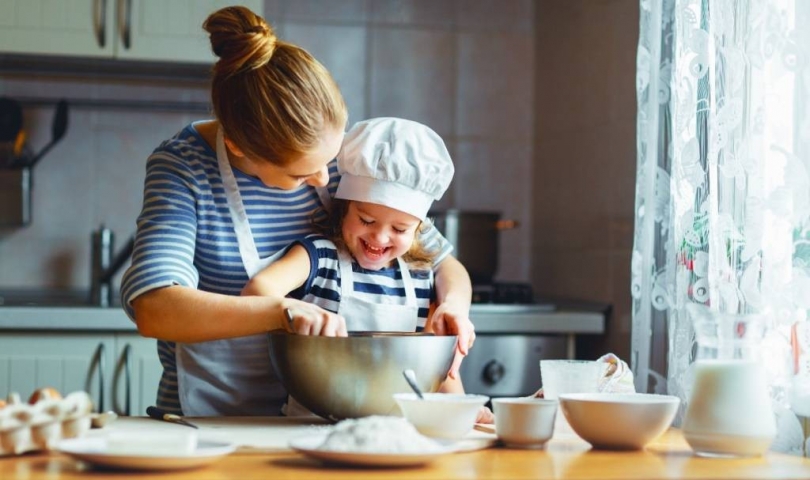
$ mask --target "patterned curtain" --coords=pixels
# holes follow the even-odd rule
[[[696,339],[685,306],[694,302],[722,312],[766,314],[770,323],[761,353],[768,374],[779,433],[772,449],[797,453],[802,451],[802,431],[795,412],[810,408],[810,396],[802,392],[810,387],[810,349],[807,325],[810,299],[810,0],[640,0],[640,36],[637,57],[637,174],[634,246],[632,261],[633,324],[631,365],[636,373],[636,390],[673,394],[682,398],[679,425],[689,397]]]

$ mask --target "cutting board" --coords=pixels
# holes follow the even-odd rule
[[[199,438],[223,441],[238,445],[237,453],[245,454],[258,454],[290,452],[289,443],[293,438],[324,434],[332,424],[318,417],[183,417],[198,427]],[[102,435],[107,431],[115,430],[148,431],[158,434],[162,431],[191,428],[186,426],[156,420],[146,417],[121,417],[103,429],[91,431],[91,435]],[[494,434],[473,430],[464,439],[451,443],[456,452],[474,451],[493,446],[497,442]]]
[[[289,444],[291,440],[295,438],[326,433],[331,423],[319,417],[214,417],[200,418],[185,418],[198,426],[200,430],[200,437],[215,439],[238,444],[238,453],[270,453],[290,451]]]

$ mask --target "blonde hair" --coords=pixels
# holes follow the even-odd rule
[[[230,6],[212,13],[202,25],[209,34],[212,50],[219,59],[213,67],[212,89],[212,102],[215,115],[227,137],[249,157],[266,160],[279,166],[286,166],[317,146],[324,131],[330,128],[344,130],[348,115],[344,100],[337,85],[327,70],[305,50],[295,45],[278,40],[272,28],[264,19],[244,6]]]
[[[323,235],[333,242],[339,249],[348,250],[343,238],[342,231],[343,223],[348,211],[351,200],[337,199],[332,199],[330,208],[331,208],[330,214],[326,220],[317,224],[322,231]],[[429,250],[421,240],[420,236],[433,227],[432,223],[428,220],[420,223],[416,230],[415,236],[410,248],[401,258],[411,267],[415,269],[430,269],[438,255],[439,251],[435,250]]]

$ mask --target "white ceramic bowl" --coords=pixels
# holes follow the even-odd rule
[[[415,393],[398,393],[393,395],[405,418],[423,435],[435,438],[450,439],[460,439],[473,429],[479,409],[489,400],[488,396],[469,394],[432,393],[424,393],[424,399],[419,399]]]
[[[678,408],[680,400],[677,396],[635,393],[629,394],[601,393],[579,393],[559,395],[560,408],[571,427],[578,435],[597,449],[624,450],[634,450],[643,449],[647,444],[661,435],[670,427]]]
[[[555,400],[542,399],[529,397],[515,397],[513,398],[494,398],[492,402],[495,419],[495,429],[498,439],[508,447],[523,448],[540,448],[552,437],[559,402]]]

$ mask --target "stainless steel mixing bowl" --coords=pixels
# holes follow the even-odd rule
[[[388,415],[400,413],[392,394],[412,391],[403,376],[402,371],[409,368],[414,370],[419,387],[425,392],[435,392],[446,377],[453,359],[457,338],[453,336],[437,336],[417,333],[371,332],[353,333],[348,337],[330,337],[295,335],[272,331],[269,335],[271,361],[287,391],[302,405],[318,415],[334,421],[371,415]]]

